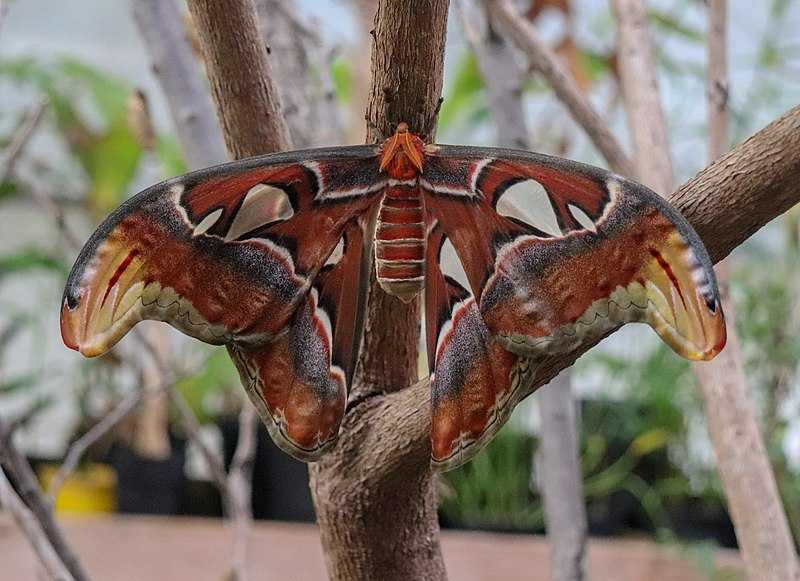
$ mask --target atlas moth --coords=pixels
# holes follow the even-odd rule
[[[103,355],[143,318],[164,321],[195,339],[227,347],[249,396],[278,447],[306,462],[318,458],[336,442],[360,345],[367,285],[372,269],[384,291],[406,301],[423,294],[427,351],[431,375],[432,463],[442,469],[452,468],[471,458],[502,426],[517,403],[533,390],[538,362],[545,356],[573,351],[628,322],[646,322],[680,355],[695,360],[711,359],[725,346],[726,330],[713,269],[705,248],[687,221],[661,198],[643,186],[607,171],[564,159],[518,150],[426,144],[402,122],[383,144],[303,150],[251,158],[189,173],[154,186],[127,200],[102,223],[83,248],[69,276],[63,296],[61,331],[65,344],[87,356]],[[443,267],[446,252],[458,258],[462,276]]]

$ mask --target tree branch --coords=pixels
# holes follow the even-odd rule
[[[424,2],[404,0],[394,2],[382,1],[378,3],[373,34],[374,41],[371,56],[371,81],[366,117],[368,142],[378,142],[391,134],[399,122],[407,122],[411,130],[426,140],[432,140],[435,132],[443,82],[444,53],[448,0],[431,0]],[[352,398],[359,398],[378,393],[401,389],[417,381],[420,305],[418,297],[406,304],[396,297],[387,295],[377,283],[373,273],[371,277],[363,342]]]
[[[584,95],[572,76],[556,55],[539,36],[534,28],[514,7],[510,0],[487,0],[493,18],[504,27],[512,40],[528,57],[530,65],[546,79],[559,99],[565,106],[575,121],[584,129],[594,145],[600,151],[613,171],[628,177],[634,175],[634,166],[604,120]]]
[[[43,100],[33,106],[26,112],[22,122],[15,132],[14,132],[8,145],[3,152],[5,156],[4,162],[0,168],[0,184],[6,181],[13,175],[16,163],[20,155],[40,124],[48,105],[47,101]]]
[[[218,164],[226,160],[225,145],[208,91],[203,79],[203,71],[194,55],[186,33],[184,18],[175,0],[134,0],[132,6],[133,15],[150,56],[153,70],[158,78],[170,108],[174,129],[189,167],[195,169]]]
[[[786,518],[759,428],[756,409],[750,398],[735,323],[735,307],[727,291],[727,272],[723,269],[718,272],[723,305],[728,321],[728,346],[714,361],[693,366],[706,402],[705,411],[721,477],[745,562],[751,578],[774,581],[799,578],[800,572]],[[614,0],[614,6],[619,24],[620,70],[629,122],[637,147],[637,162],[640,178],[657,191],[667,191],[673,180],[672,165],[665,119],[658,90],[652,44],[648,29],[646,8],[642,0]],[[709,71],[715,83],[727,84],[724,2],[715,2],[709,36]],[[725,150],[727,129],[724,101],[718,104],[710,103],[710,128],[714,133],[710,144],[712,159]]]
[[[0,418],[0,463],[13,479],[16,485],[19,497],[38,523],[38,529],[47,539],[49,544],[57,555],[69,573],[70,577],[78,581],[87,581],[89,578],[77,556],[67,542],[60,527],[54,517],[52,509],[40,487],[37,479],[24,455],[17,449],[13,442],[13,433]],[[30,524],[25,516],[20,514],[23,519],[17,521],[32,541],[29,529],[25,528]],[[9,496],[8,500],[13,504],[14,500],[13,496]],[[38,552],[40,547],[33,545]]]
[[[648,26],[646,6],[642,0],[613,0],[612,4],[618,23],[618,56],[623,99],[625,103],[634,145],[636,174],[630,174],[662,196],[674,189],[674,177],[666,121],[659,93],[654,54]]]
[[[25,505],[12,487],[1,465],[0,467],[0,502],[13,516],[19,527],[26,536],[48,574],[51,578],[60,581],[75,581],[73,575],[69,572],[57,551],[54,548],[39,522],[29,509]]]
[[[227,482],[231,497],[230,502],[233,513],[234,534],[232,568],[236,581],[244,581],[247,577],[247,563],[249,531],[252,519],[252,466],[256,451],[257,437],[257,431],[259,420],[254,408],[249,401],[243,401],[239,419],[239,434],[233,458],[229,468]]]
[[[769,458],[761,434],[757,411],[751,397],[736,327],[736,309],[728,290],[728,271],[722,263],[717,269],[723,307],[727,319],[728,339],[726,348],[713,361],[693,366],[704,399],[709,432],[716,453],[719,473],[724,487],[742,554],[750,578],[771,581],[800,578],[800,566]],[[727,0],[710,0],[709,4],[708,81],[709,158],[714,160],[728,149]]]
[[[483,79],[488,99],[489,108],[496,130],[495,144],[501,147],[529,149],[528,131],[523,104],[523,83],[525,72],[519,61],[518,54],[502,35],[498,34],[494,29],[486,14],[487,6],[482,2],[459,0],[456,4],[464,34],[476,59],[477,65]]]
[[[340,114],[330,73],[331,64],[329,58],[332,51],[327,51],[321,35],[312,23],[306,22],[297,9],[294,0],[254,0],[263,36],[270,49],[274,77],[277,83],[283,106],[283,113],[291,136],[292,146],[297,149],[341,144],[342,136]]]
[[[576,401],[573,394],[570,370],[565,369],[540,391],[538,399],[541,420],[538,474],[541,482],[547,533],[552,545],[551,556],[552,581],[580,581],[586,578],[586,559],[588,526],[583,488],[583,475],[580,456],[579,427],[576,415]]]
[[[281,111],[280,99],[273,81],[272,70],[265,45],[259,33],[254,0],[233,0],[226,2],[215,0],[189,0],[188,5],[196,26],[218,115],[228,150],[234,159],[288,149],[290,138]]]

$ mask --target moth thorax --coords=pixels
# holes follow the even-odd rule
[[[425,219],[423,199],[416,184],[402,184],[388,188],[381,202],[375,237],[375,247],[376,271],[378,282],[386,292],[408,303],[424,286],[424,264],[426,241]]]

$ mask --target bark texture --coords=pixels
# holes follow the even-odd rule
[[[413,406],[420,388],[403,389],[416,382],[419,338],[419,300],[406,304],[384,293],[371,277],[365,334],[355,383],[336,449],[311,467],[312,489],[329,575],[334,580],[411,579],[437,580],[446,578],[439,542],[434,480],[429,465],[430,410],[427,399]],[[382,0],[378,5],[373,36],[370,94],[367,109],[367,140],[374,143],[389,135],[401,120],[426,139],[433,139],[441,93],[448,0]]]
[[[389,136],[399,122],[406,122],[412,130],[428,142],[433,140],[442,91],[448,0],[429,0],[419,1],[379,1],[374,22],[370,89],[366,114],[367,128],[367,142],[378,142]],[[385,293],[371,277],[366,323],[355,394],[359,397],[372,393],[402,389],[416,382],[419,338],[420,303],[418,297],[407,304]]]
[[[253,0],[238,0],[225,2],[217,0],[189,0],[188,6],[197,30],[220,123],[230,157],[235,159],[287,149],[290,142],[288,131],[282,115],[280,101],[273,80],[267,49],[260,36]]]

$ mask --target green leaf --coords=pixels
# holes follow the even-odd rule
[[[238,388],[239,376],[225,349],[217,348],[207,360],[203,369],[193,376],[183,379],[177,383],[177,387],[183,395],[201,423],[208,423],[214,419],[213,409],[209,409],[208,401],[212,395],[223,395]]]
[[[46,270],[57,274],[60,276],[66,276],[68,272],[68,267],[64,262],[36,247],[26,247],[15,253],[3,256],[0,256],[0,281],[13,274],[35,270]]]
[[[458,65],[455,76],[446,93],[439,116],[439,125],[444,128],[454,121],[463,114],[465,110],[472,108],[476,99],[483,95],[484,83],[477,66],[477,62],[472,52],[467,52]]]
[[[340,103],[348,103],[352,97],[352,91],[353,77],[350,62],[346,59],[338,56],[333,62],[331,66],[331,75],[337,98]]]
[[[163,166],[165,176],[173,176],[182,174],[187,172],[188,168],[183,157],[183,154],[177,140],[171,136],[159,136],[156,146],[156,153]]]
[[[31,387],[36,383],[38,377],[34,374],[26,374],[2,381],[0,381],[0,395],[9,395]]]

